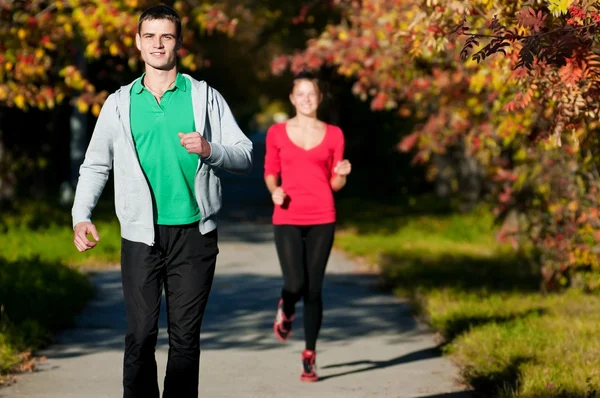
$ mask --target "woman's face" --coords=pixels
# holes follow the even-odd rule
[[[302,79],[295,82],[293,90],[290,96],[290,100],[295,108],[297,114],[312,116],[316,115],[317,109],[321,100],[321,94],[315,84],[311,80]]]

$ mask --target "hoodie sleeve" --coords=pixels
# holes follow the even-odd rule
[[[214,105],[213,112],[218,112],[218,120],[220,124],[221,142],[210,142],[211,148],[211,155],[204,161],[214,167],[218,167],[230,172],[238,174],[247,174],[252,170],[253,150],[253,144],[240,129],[227,103],[222,95],[215,88],[211,88]],[[210,120],[215,120],[211,116]]]
[[[94,209],[109,177],[109,173],[112,168],[113,160],[113,132],[117,128],[118,119],[116,109],[116,102],[115,95],[111,94],[106,100],[102,108],[96,123],[83,163],[80,168],[79,174],[72,211],[73,227],[79,223],[85,221],[90,222],[92,210]]]

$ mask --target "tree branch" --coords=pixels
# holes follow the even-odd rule
[[[531,35],[520,35],[510,36],[518,39],[537,38],[545,36],[550,34],[557,33],[566,33],[578,31],[583,30],[587,28],[593,27],[597,27],[598,23],[594,22],[594,23],[577,27],[571,28],[560,28],[552,30]],[[507,37],[507,35],[499,35],[476,33],[468,33],[468,30],[463,30],[460,34],[456,30],[451,33],[456,34],[481,38],[494,38],[503,39]]]

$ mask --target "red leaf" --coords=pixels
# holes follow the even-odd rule
[[[371,109],[374,110],[383,110],[388,99],[387,95],[383,92],[379,92],[372,101],[371,104]]]
[[[531,28],[538,33],[542,28],[546,19],[546,15],[543,15],[541,10],[537,12],[530,7],[525,7],[520,11],[516,13],[516,18],[519,25],[527,28]]]
[[[419,136],[417,133],[413,133],[409,135],[405,137],[404,137],[398,145],[398,149],[399,149],[404,152],[407,152],[411,150],[415,145],[418,141]]]
[[[581,79],[583,75],[583,71],[577,62],[572,59],[567,59],[567,64],[561,67],[559,71],[559,75],[562,82],[568,86],[573,86]]]

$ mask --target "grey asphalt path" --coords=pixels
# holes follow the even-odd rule
[[[201,343],[200,398],[281,398],[286,397],[355,398],[378,397],[419,398],[465,398],[469,396],[457,382],[457,370],[448,359],[440,356],[432,331],[416,321],[407,301],[377,291],[375,277],[361,272],[353,261],[334,251],[329,261],[324,289],[324,321],[317,348],[317,364],[321,381],[309,384],[300,382],[300,357],[303,346],[302,312],[300,303],[291,340],[282,344],[272,335],[272,324],[281,284],[281,279],[267,209],[230,205],[219,230],[220,251],[215,279],[203,325]],[[97,290],[96,297],[78,318],[76,328],[59,334],[57,343],[39,354],[48,357],[34,373],[20,375],[17,383],[0,389],[0,398],[122,398],[121,380],[125,319],[119,270],[97,272],[92,277]],[[238,200],[243,194],[248,203],[253,188],[255,201],[264,202],[259,183],[243,181],[229,186],[228,197]],[[165,312],[163,306],[157,352],[160,382],[164,376],[167,351]]]
[[[457,370],[447,359],[440,357],[432,332],[415,320],[406,301],[375,291],[373,276],[358,273],[356,264],[334,251],[330,260],[324,289],[325,317],[318,345],[318,367],[322,381],[312,384],[300,383],[300,354],[303,348],[302,312],[299,311],[292,340],[282,344],[272,336],[272,322],[281,281],[270,225],[231,224],[221,228],[218,268],[203,327],[202,342],[200,396],[213,398],[240,397],[407,397],[452,398],[467,397],[456,382]],[[121,396],[121,365],[125,322],[119,270],[97,273],[92,278],[97,288],[97,296],[78,319],[77,328],[61,333],[58,343],[43,352],[48,360],[40,365],[37,372],[20,376],[16,384],[0,390],[0,397],[29,398],[117,398]],[[163,378],[167,349],[167,339],[163,309],[157,354],[159,377]]]

